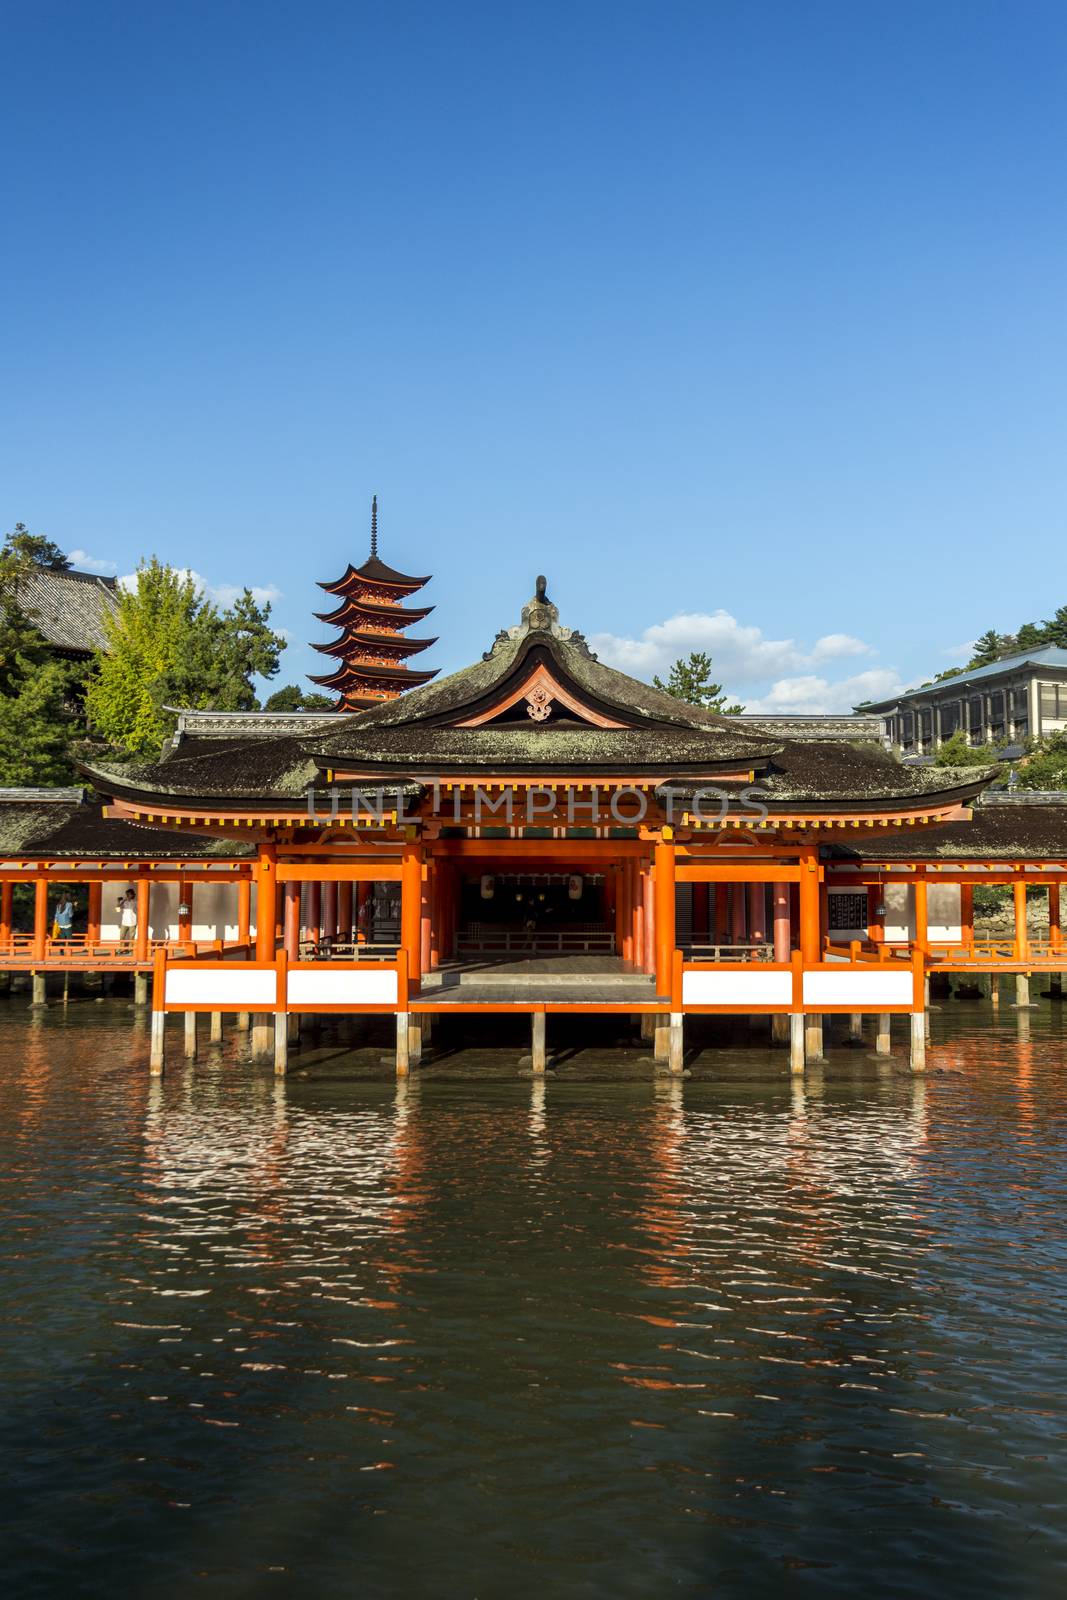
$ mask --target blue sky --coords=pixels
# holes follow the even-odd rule
[[[1067,6],[1035,0],[822,0],[361,4],[9,2],[2,9],[6,138],[2,181],[0,471],[6,528],[18,520],[122,574],[152,551],[221,590],[246,583],[276,595],[274,616],[292,638],[279,683],[317,669],[316,585],[365,555],[370,494],[379,493],[383,555],[409,571],[432,571],[436,649],[422,660],[447,670],[479,656],[545,573],[564,620],[594,638],[602,655],[645,676],[685,649],[710,646],[726,684],[755,708],[834,709],[942,669],[986,626],[1009,628],[1067,601],[1063,559],[1067,492]]]

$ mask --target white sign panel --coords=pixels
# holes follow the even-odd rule
[[[803,974],[803,1000],[806,1007],[833,1006],[847,1006],[856,1010],[867,1009],[876,1010],[885,1006],[910,1006],[913,1001],[913,976],[911,971],[862,970],[851,969],[842,971],[810,971]]]
[[[357,1007],[363,1005],[396,1005],[398,998],[398,976],[396,970],[337,970],[291,968],[288,977],[288,1005],[312,1009],[317,1005],[343,1005]]]
[[[779,1006],[785,1010],[792,1002],[792,973],[788,971],[682,971],[682,1004],[728,1006],[744,1009],[749,1006]]]
[[[276,971],[272,969],[250,969],[236,962],[223,969],[168,968],[166,972],[165,1005],[197,1005],[222,1010],[271,1010],[276,1004]]]

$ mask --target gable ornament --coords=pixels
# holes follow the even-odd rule
[[[549,717],[552,708],[553,698],[548,689],[541,683],[532,688],[526,698],[526,707],[529,717],[536,722],[543,722]]]

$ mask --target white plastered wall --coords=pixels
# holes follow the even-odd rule
[[[933,942],[958,942],[961,937],[961,902],[959,885],[929,882],[927,892],[928,938]],[[910,942],[915,937],[914,888],[913,884],[887,882],[882,890],[885,909],[884,938],[886,942]],[[853,929],[833,928],[833,939],[841,943],[868,937],[865,926]],[[828,892],[831,896],[836,892],[831,888]]]

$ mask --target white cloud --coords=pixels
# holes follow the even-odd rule
[[[201,574],[194,569],[175,569],[183,576],[191,577],[198,591],[204,594],[219,607],[228,608],[240,597],[246,585],[228,584],[212,584]],[[255,602],[259,605],[272,604],[281,598],[283,592],[273,584],[261,585],[247,585]],[[137,588],[137,572],[118,577],[117,582],[122,589],[133,590]]]
[[[846,714],[863,701],[879,701],[899,693],[904,686],[897,671],[889,668],[876,668],[833,682],[824,677],[812,674],[781,678],[773,683],[764,695],[746,701],[745,711],[768,714]]]
[[[94,557],[82,550],[78,549],[69,552],[68,558],[75,569],[101,575],[114,575],[117,570],[117,564],[112,561]]]
[[[872,646],[851,634],[825,634],[807,649],[792,639],[768,639],[757,626],[744,625],[722,608],[712,613],[682,613],[647,628],[636,638],[603,633],[590,636],[589,645],[607,663],[647,681],[655,674],[665,679],[674,660],[697,650],[711,655],[713,676],[752,712],[836,713],[849,711],[860,700],[885,698],[903,686],[894,669],[874,667],[835,681],[809,669],[831,662],[876,654]]]

